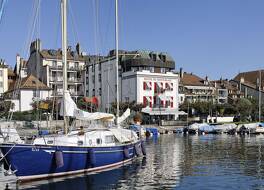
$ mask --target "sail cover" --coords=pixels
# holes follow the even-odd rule
[[[125,119],[129,117],[130,113],[130,109],[128,107],[127,109],[120,118],[119,116],[117,122],[119,124],[123,122]]]
[[[63,101],[61,101],[60,111],[60,115],[62,116],[66,116],[75,117],[76,119],[90,121],[88,120],[92,120],[107,119],[112,120],[116,117],[112,114],[100,112],[97,112],[93,113],[87,112],[79,109],[76,104],[71,97],[69,91],[65,92],[65,97],[64,101],[66,102],[66,107],[65,114],[63,114]]]
[[[74,117],[74,114],[76,111],[78,109],[76,104],[71,97],[69,91],[66,91],[65,93],[65,97],[64,101],[66,102],[65,104],[66,106],[65,113],[63,113],[64,111],[64,106],[63,99],[61,102],[60,111],[60,115],[63,116],[69,116]]]
[[[76,109],[75,112],[74,117],[76,117],[76,119],[81,120],[87,120],[85,121],[94,120],[98,120],[103,119],[112,120],[116,117],[112,114],[100,112],[96,112],[92,113],[86,112],[82,110],[78,109]]]

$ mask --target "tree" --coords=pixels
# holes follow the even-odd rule
[[[237,112],[240,116],[241,120],[244,121],[248,120],[250,115],[251,115],[252,111],[252,103],[250,102],[251,101],[245,98],[240,98],[236,103],[235,105]]]
[[[119,102],[119,107],[120,115],[121,115],[128,109],[126,108],[130,108],[131,111],[140,112],[141,112],[142,108],[144,107],[143,104],[138,104],[134,101],[130,102]],[[117,103],[116,102],[112,102],[111,105],[111,112],[114,114],[116,114]]]
[[[98,111],[98,109],[97,105],[92,103],[93,102],[87,102],[83,100],[85,99],[81,98],[77,100],[77,107],[82,110],[84,110],[88,112],[94,112]]]

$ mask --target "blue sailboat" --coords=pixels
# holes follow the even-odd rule
[[[64,128],[64,134],[60,134],[53,136],[44,136],[36,138],[31,144],[21,143],[1,143],[0,148],[3,154],[3,160],[9,167],[10,171],[16,175],[19,181],[33,180],[37,179],[54,177],[94,171],[98,171],[124,164],[132,160],[134,157],[146,154],[145,147],[143,141],[138,137],[134,131],[119,127],[118,114],[116,118],[116,127],[104,127],[102,124],[95,127],[84,127],[68,132],[68,117],[73,115],[77,118],[85,120],[97,120],[113,118],[112,114],[102,113],[88,113],[77,109],[67,90],[67,39],[66,41],[67,25],[66,13],[67,7],[67,0],[61,0],[62,18],[62,50],[64,67],[63,72],[64,79],[63,84],[64,89],[63,100]],[[117,101],[119,99],[117,91]],[[116,74],[118,77],[118,68]],[[117,63],[118,66],[118,58]]]

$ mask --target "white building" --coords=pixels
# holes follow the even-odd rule
[[[27,77],[27,61],[25,60],[21,57],[19,56],[21,55],[17,54],[16,59],[16,64],[14,69],[14,73],[15,71],[16,76],[21,76],[19,77],[23,78]]]
[[[141,111],[150,115],[150,116],[161,115],[163,119],[172,120],[178,118],[178,75],[171,72],[163,73],[152,73],[149,71],[144,70],[142,71],[130,72],[126,72],[122,74],[122,82],[121,97],[123,102],[130,101],[135,101],[138,103],[142,103],[144,107]]]
[[[12,110],[15,111],[28,111],[33,109],[32,104],[36,101],[46,100],[50,97],[51,91],[51,89],[46,85],[40,81],[35,77],[33,75],[29,75],[29,76],[22,79],[20,85],[17,85],[17,88],[15,84],[5,93],[5,100],[10,100],[12,101],[14,105]]]
[[[119,80],[119,87],[120,101],[125,102],[130,102],[134,101],[139,104],[143,104],[144,107],[142,112],[154,117],[163,117],[159,119],[176,119],[178,116],[178,75],[170,72],[175,67],[175,63],[171,57],[168,54],[148,51],[120,51]],[[109,56],[98,62],[87,64],[86,82],[87,96],[96,96],[99,100],[99,108],[103,111],[109,111],[111,107],[111,103],[116,102],[116,67],[115,52],[111,50]]]
[[[8,67],[3,60],[0,60],[0,95],[2,98],[4,91],[5,93],[8,89]]]

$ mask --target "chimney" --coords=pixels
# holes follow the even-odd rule
[[[34,52],[42,50],[41,49],[41,43],[40,39],[37,39],[31,43],[30,48],[30,54],[34,53]]]
[[[184,78],[183,77],[184,72],[183,74],[183,68],[181,66],[180,71],[180,78]]]
[[[76,51],[78,55],[81,55],[81,48],[79,43],[77,43],[76,46]]]
[[[16,74],[18,75],[20,70],[21,64],[21,58],[19,54],[17,54],[16,57]]]
[[[68,46],[67,51],[71,52],[69,51],[71,51],[71,46]]]
[[[240,79],[240,83],[244,83],[244,77],[241,77]]]

